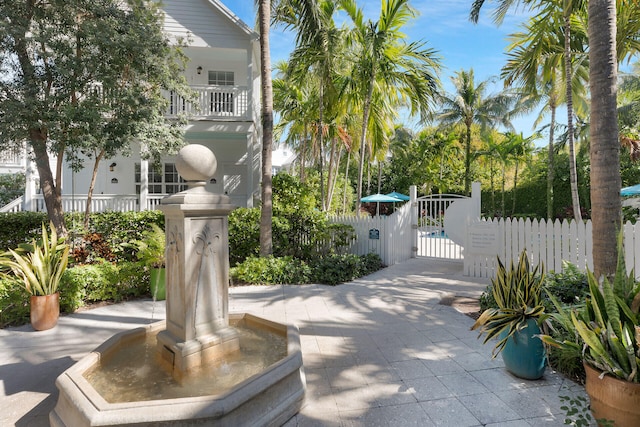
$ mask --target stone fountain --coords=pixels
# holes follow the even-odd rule
[[[244,313],[228,314],[228,286],[229,282],[228,215],[233,208],[227,196],[208,192],[204,186],[216,172],[216,158],[209,149],[200,145],[187,145],[178,154],[176,168],[189,185],[187,190],[163,199],[161,208],[165,215],[167,247],[167,272],[166,321],[117,334],[58,377],[59,400],[50,415],[50,424],[55,427],[108,426],[134,425],[139,426],[182,426],[205,425],[238,426],[281,426],[299,410],[303,402],[305,385],[298,329],[293,325],[284,325]],[[243,337],[247,333],[263,336],[261,344],[244,344],[253,350],[260,345],[271,347],[273,342],[283,340],[283,355],[270,355],[264,366],[241,377],[233,383],[211,389],[207,386],[244,363]],[[135,370],[153,378],[148,385],[144,379],[129,381],[140,389],[140,397],[124,398],[130,391],[118,388],[122,370],[107,371],[110,365],[126,365],[147,358],[140,349],[144,342],[155,342],[152,360]],[[173,385],[157,385],[157,375],[170,377]],[[116,390],[105,391],[104,382]],[[102,374],[102,382],[92,379]],[[148,396],[145,389],[154,389]]]

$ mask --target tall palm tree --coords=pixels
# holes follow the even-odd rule
[[[438,80],[436,74],[439,69],[439,60],[433,50],[425,48],[423,42],[405,43],[402,27],[417,15],[407,0],[382,0],[379,21],[365,20],[361,9],[358,8],[354,0],[339,0],[340,5],[350,18],[354,25],[350,40],[354,49],[354,64],[351,81],[351,91],[354,101],[362,111],[362,129],[360,135],[360,152],[356,209],[357,216],[359,213],[367,141],[373,141],[371,153],[376,151],[376,146],[385,147],[393,128],[391,123],[395,113],[392,107],[408,102],[411,114],[420,113],[424,119],[427,115],[438,86]]]
[[[535,133],[526,138],[525,138],[521,132],[520,134],[508,132],[505,135],[507,142],[511,147],[510,154],[515,167],[514,171],[512,207],[512,214],[515,213],[519,166],[521,161],[528,162],[530,159],[533,152],[533,141],[538,138],[539,135]]]
[[[582,102],[585,98],[588,65],[585,60],[586,55],[581,55],[581,61],[575,61],[574,71],[570,83],[563,79],[560,70],[565,64],[564,31],[562,26],[563,18],[560,14],[552,10],[546,10],[529,19],[523,26],[524,30],[510,35],[511,44],[507,47],[508,53],[508,63],[503,67],[501,76],[505,81],[505,85],[509,86],[515,83],[521,86],[522,90],[529,93],[528,101],[533,103],[544,102],[544,106],[535,123],[536,127],[547,113],[550,113],[547,188],[547,215],[549,219],[553,218],[554,133],[556,126],[556,110],[558,105],[566,99],[567,88],[572,89],[571,117],[575,109],[582,114],[585,110],[583,102],[574,103],[574,98]],[[577,194],[577,174],[572,175],[571,186],[573,194]],[[587,43],[583,37],[576,37],[578,46],[573,50],[578,50]],[[570,156],[571,170],[576,171],[575,156]],[[579,200],[574,198],[574,211],[580,211]]]
[[[260,230],[260,256],[267,256],[273,254],[272,235],[272,217],[273,213],[272,198],[272,154],[273,132],[273,100],[271,70],[270,49],[269,39],[271,18],[271,0],[259,0],[258,12],[260,39],[261,75],[262,95],[262,150],[261,154],[262,158],[261,207]]]
[[[440,97],[441,109],[437,116],[438,121],[445,126],[460,124],[464,126],[465,132],[464,144],[465,148],[465,161],[464,190],[466,194],[470,194],[472,176],[471,171],[471,132],[473,124],[480,125],[483,129],[501,124],[509,129],[514,128],[510,122],[510,112],[514,99],[505,92],[494,95],[486,95],[487,88],[490,81],[486,80],[476,84],[474,80],[474,72],[471,68],[470,71],[460,70],[451,78],[456,92],[449,94],[444,94]]]
[[[279,5],[279,20],[296,31],[296,45],[289,61],[288,77],[299,83],[309,78],[310,74],[316,76],[318,80],[318,114],[314,131],[320,164],[320,188],[323,211],[326,206],[324,175],[324,149],[327,126],[325,117],[327,110],[334,103],[328,101],[336,95],[335,80],[335,61],[342,56],[341,51],[343,44],[342,39],[342,30],[336,27],[333,17],[337,10],[337,4],[331,0],[282,0]]]
[[[545,19],[550,19],[560,16],[562,21],[562,37],[564,57],[564,74],[565,82],[574,82],[573,73],[573,61],[577,58],[573,54],[577,47],[578,52],[584,53],[586,45],[586,37],[572,37],[573,25],[584,26],[584,21],[578,18],[584,14],[586,4],[585,0],[494,0],[499,4],[493,14],[494,23],[501,24],[507,12],[511,7],[519,5],[529,9],[538,8],[542,9],[541,15],[546,17],[539,23],[547,25]],[[570,175],[572,199],[574,218],[578,221],[582,220],[577,181],[577,173],[574,138],[574,128],[573,123],[574,117],[572,84],[566,84],[565,99],[567,107],[567,135],[570,154]],[[480,10],[485,0],[474,0],[470,14],[470,18],[474,23],[478,22]],[[585,54],[576,59],[583,60],[587,58]],[[579,34],[586,35],[583,29]]]
[[[617,254],[615,235],[619,232],[621,221],[621,203],[619,195],[621,186],[619,150],[616,103],[617,73],[616,28],[616,0],[590,0],[588,5],[590,50],[589,51],[590,61],[591,119],[590,123],[591,191],[593,250],[594,273],[597,277],[615,274]]]

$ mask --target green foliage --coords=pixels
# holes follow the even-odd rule
[[[588,351],[584,351],[584,360],[591,365],[600,370],[623,380],[638,383],[640,379],[638,372],[640,365],[640,318],[639,314],[640,300],[640,286],[636,284],[632,276],[627,276],[626,271],[620,269],[620,259],[624,256],[619,256],[619,267],[612,284],[605,276],[600,288],[597,280],[593,274],[589,271],[589,279],[590,297],[584,309],[580,313],[572,312],[571,316],[575,329],[588,347]],[[621,267],[624,268],[624,260]]]
[[[149,280],[148,273],[141,269],[139,263],[125,262],[117,264],[106,262],[93,264],[79,265],[67,270],[63,276],[60,288],[61,298],[61,310],[71,312],[87,303],[99,301],[121,301],[133,297],[148,295],[149,291],[148,286]]]
[[[17,247],[21,244],[29,242],[34,238],[40,237],[41,232],[41,225],[48,222],[46,214],[41,212],[18,212],[16,213],[0,213],[0,251],[5,251],[11,248]]]
[[[317,283],[335,285],[372,273],[383,267],[378,254],[369,254],[362,256],[347,254],[345,255],[332,255],[315,260],[308,263],[290,256],[280,257],[251,257],[231,269],[231,275],[235,283],[264,284],[296,284]]]
[[[41,239],[38,241],[34,238],[30,244],[21,244],[15,250],[11,249],[0,256],[0,268],[3,275],[9,274],[7,270],[10,270],[13,275],[21,280],[21,284],[29,294],[38,296],[55,294],[58,290],[58,286],[62,275],[67,267],[69,256],[69,246],[64,242],[64,238],[58,238],[55,228],[52,223],[50,224],[51,232],[50,236],[44,223],[42,223]]]
[[[545,281],[544,285],[547,291],[555,297],[563,304],[576,304],[583,300],[588,295],[588,285],[587,274],[583,272],[575,265],[567,261],[562,261],[562,271],[557,273],[553,272],[549,272],[545,277]],[[551,304],[547,304],[547,309],[552,308]]]
[[[24,288],[20,286],[17,279],[9,277],[0,278],[0,327],[19,325],[29,323],[30,319],[29,295]]]
[[[544,272],[538,273],[539,265],[532,270],[525,250],[520,255],[517,266],[512,261],[508,270],[498,257],[498,269],[495,277],[492,281],[492,292],[497,308],[489,308],[484,311],[473,325],[472,329],[481,328],[479,332],[486,334],[484,343],[506,331],[505,336],[500,339],[495,346],[493,352],[494,357],[503,349],[509,338],[524,327],[529,319],[541,319],[544,313],[544,307],[541,302],[542,290],[544,279]]]
[[[231,212],[228,219],[229,235],[229,249],[230,265],[235,265],[249,258],[259,256],[259,240],[260,230],[259,226],[260,220],[260,208],[237,208]]]
[[[333,285],[350,281],[356,278],[364,276],[376,271],[382,267],[382,262],[377,254],[369,254],[361,256],[350,254],[338,255],[336,254],[323,257],[319,259],[315,260],[311,263],[313,271],[312,282]]]
[[[346,225],[329,223],[327,216],[315,208],[316,201],[309,185],[300,183],[297,178],[285,173],[278,173],[273,180],[273,254],[276,258],[289,256],[308,261],[319,255],[345,252],[354,235],[353,227]],[[260,210],[256,208],[239,208],[231,212],[229,219],[230,264],[236,265],[251,257],[259,256],[259,232]]]
[[[138,240],[133,240],[130,244],[135,247],[137,259],[145,266],[151,268],[161,268],[165,267],[165,254],[166,240],[164,230],[156,224],[151,224],[149,229],[142,232],[142,239]]]
[[[311,268],[303,261],[290,256],[282,257],[251,257],[230,270],[234,281],[253,284],[300,284],[309,283],[309,279],[311,274]]]
[[[25,182],[25,173],[16,173],[14,174],[0,174],[0,206],[3,206],[11,202],[24,194]]]
[[[551,298],[558,312],[551,316],[551,326],[558,325],[569,334],[569,339],[563,339],[561,334],[553,333],[542,336],[544,342],[570,352],[574,352],[576,358],[579,351],[585,362],[598,369],[626,381],[639,382],[638,370],[640,363],[640,284],[636,283],[633,271],[627,275],[622,242],[622,233],[618,235],[618,261],[615,275],[611,281],[605,277],[600,284],[592,273],[588,272],[589,297],[584,305],[570,310],[562,307],[558,301]]]
[[[152,228],[154,224],[164,229],[164,216],[162,212],[157,210],[148,211],[110,212],[94,213],[90,215],[89,230],[83,230],[83,213],[65,214],[65,221],[69,230],[69,234],[73,239],[73,249],[82,251],[85,257],[91,259],[108,258],[103,248],[94,247],[93,241],[95,233],[100,236],[113,254],[113,261],[131,261],[136,259],[135,248],[128,243],[134,240],[140,240],[144,238],[143,234]]]

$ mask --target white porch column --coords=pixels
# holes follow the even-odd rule
[[[247,181],[246,186],[247,190],[246,199],[246,208],[253,208],[254,190],[254,156],[255,154],[253,149],[254,147],[254,137],[255,133],[254,131],[255,127],[251,126],[246,135],[247,141],[247,166]]]
[[[141,158],[140,167],[140,179],[141,187],[140,185],[139,206],[139,210],[141,211],[149,209],[148,202],[148,161]]]
[[[28,148],[25,148],[24,152],[25,178],[25,190],[23,204],[23,211],[35,211],[36,207],[33,202],[34,195],[36,194],[36,187],[35,182],[38,178],[38,174],[37,174],[35,169],[35,165],[29,154]]]
[[[411,243],[411,258],[417,258],[418,242],[418,238],[417,234],[419,214],[418,216],[417,190],[417,188],[415,185],[411,185],[409,189],[410,194],[411,212],[411,224],[412,236],[410,241]]]

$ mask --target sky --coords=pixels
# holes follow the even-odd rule
[[[478,24],[471,23],[468,18],[472,0],[413,0],[410,4],[420,15],[404,28],[408,42],[423,41],[428,48],[435,49],[440,57],[443,68],[440,75],[445,91],[452,92],[451,76],[457,71],[473,68],[476,86],[479,82],[499,76],[502,67],[506,61],[505,51],[508,44],[508,35],[519,30],[518,26],[527,19],[527,13],[522,10],[513,10],[499,27],[494,24],[491,18],[492,2],[485,2]],[[270,36],[272,63],[281,60],[286,60],[293,47],[294,34],[272,28]],[[222,0],[226,6],[248,25],[254,27],[256,13],[253,0]],[[357,0],[358,4],[364,10],[365,19],[377,20],[380,13],[380,0]],[[513,120],[516,131],[527,137],[533,133],[533,125],[535,114]],[[503,90],[502,82],[491,85],[487,95]],[[402,117],[404,124],[415,128],[408,118]],[[545,140],[539,140],[536,145],[546,145]]]

